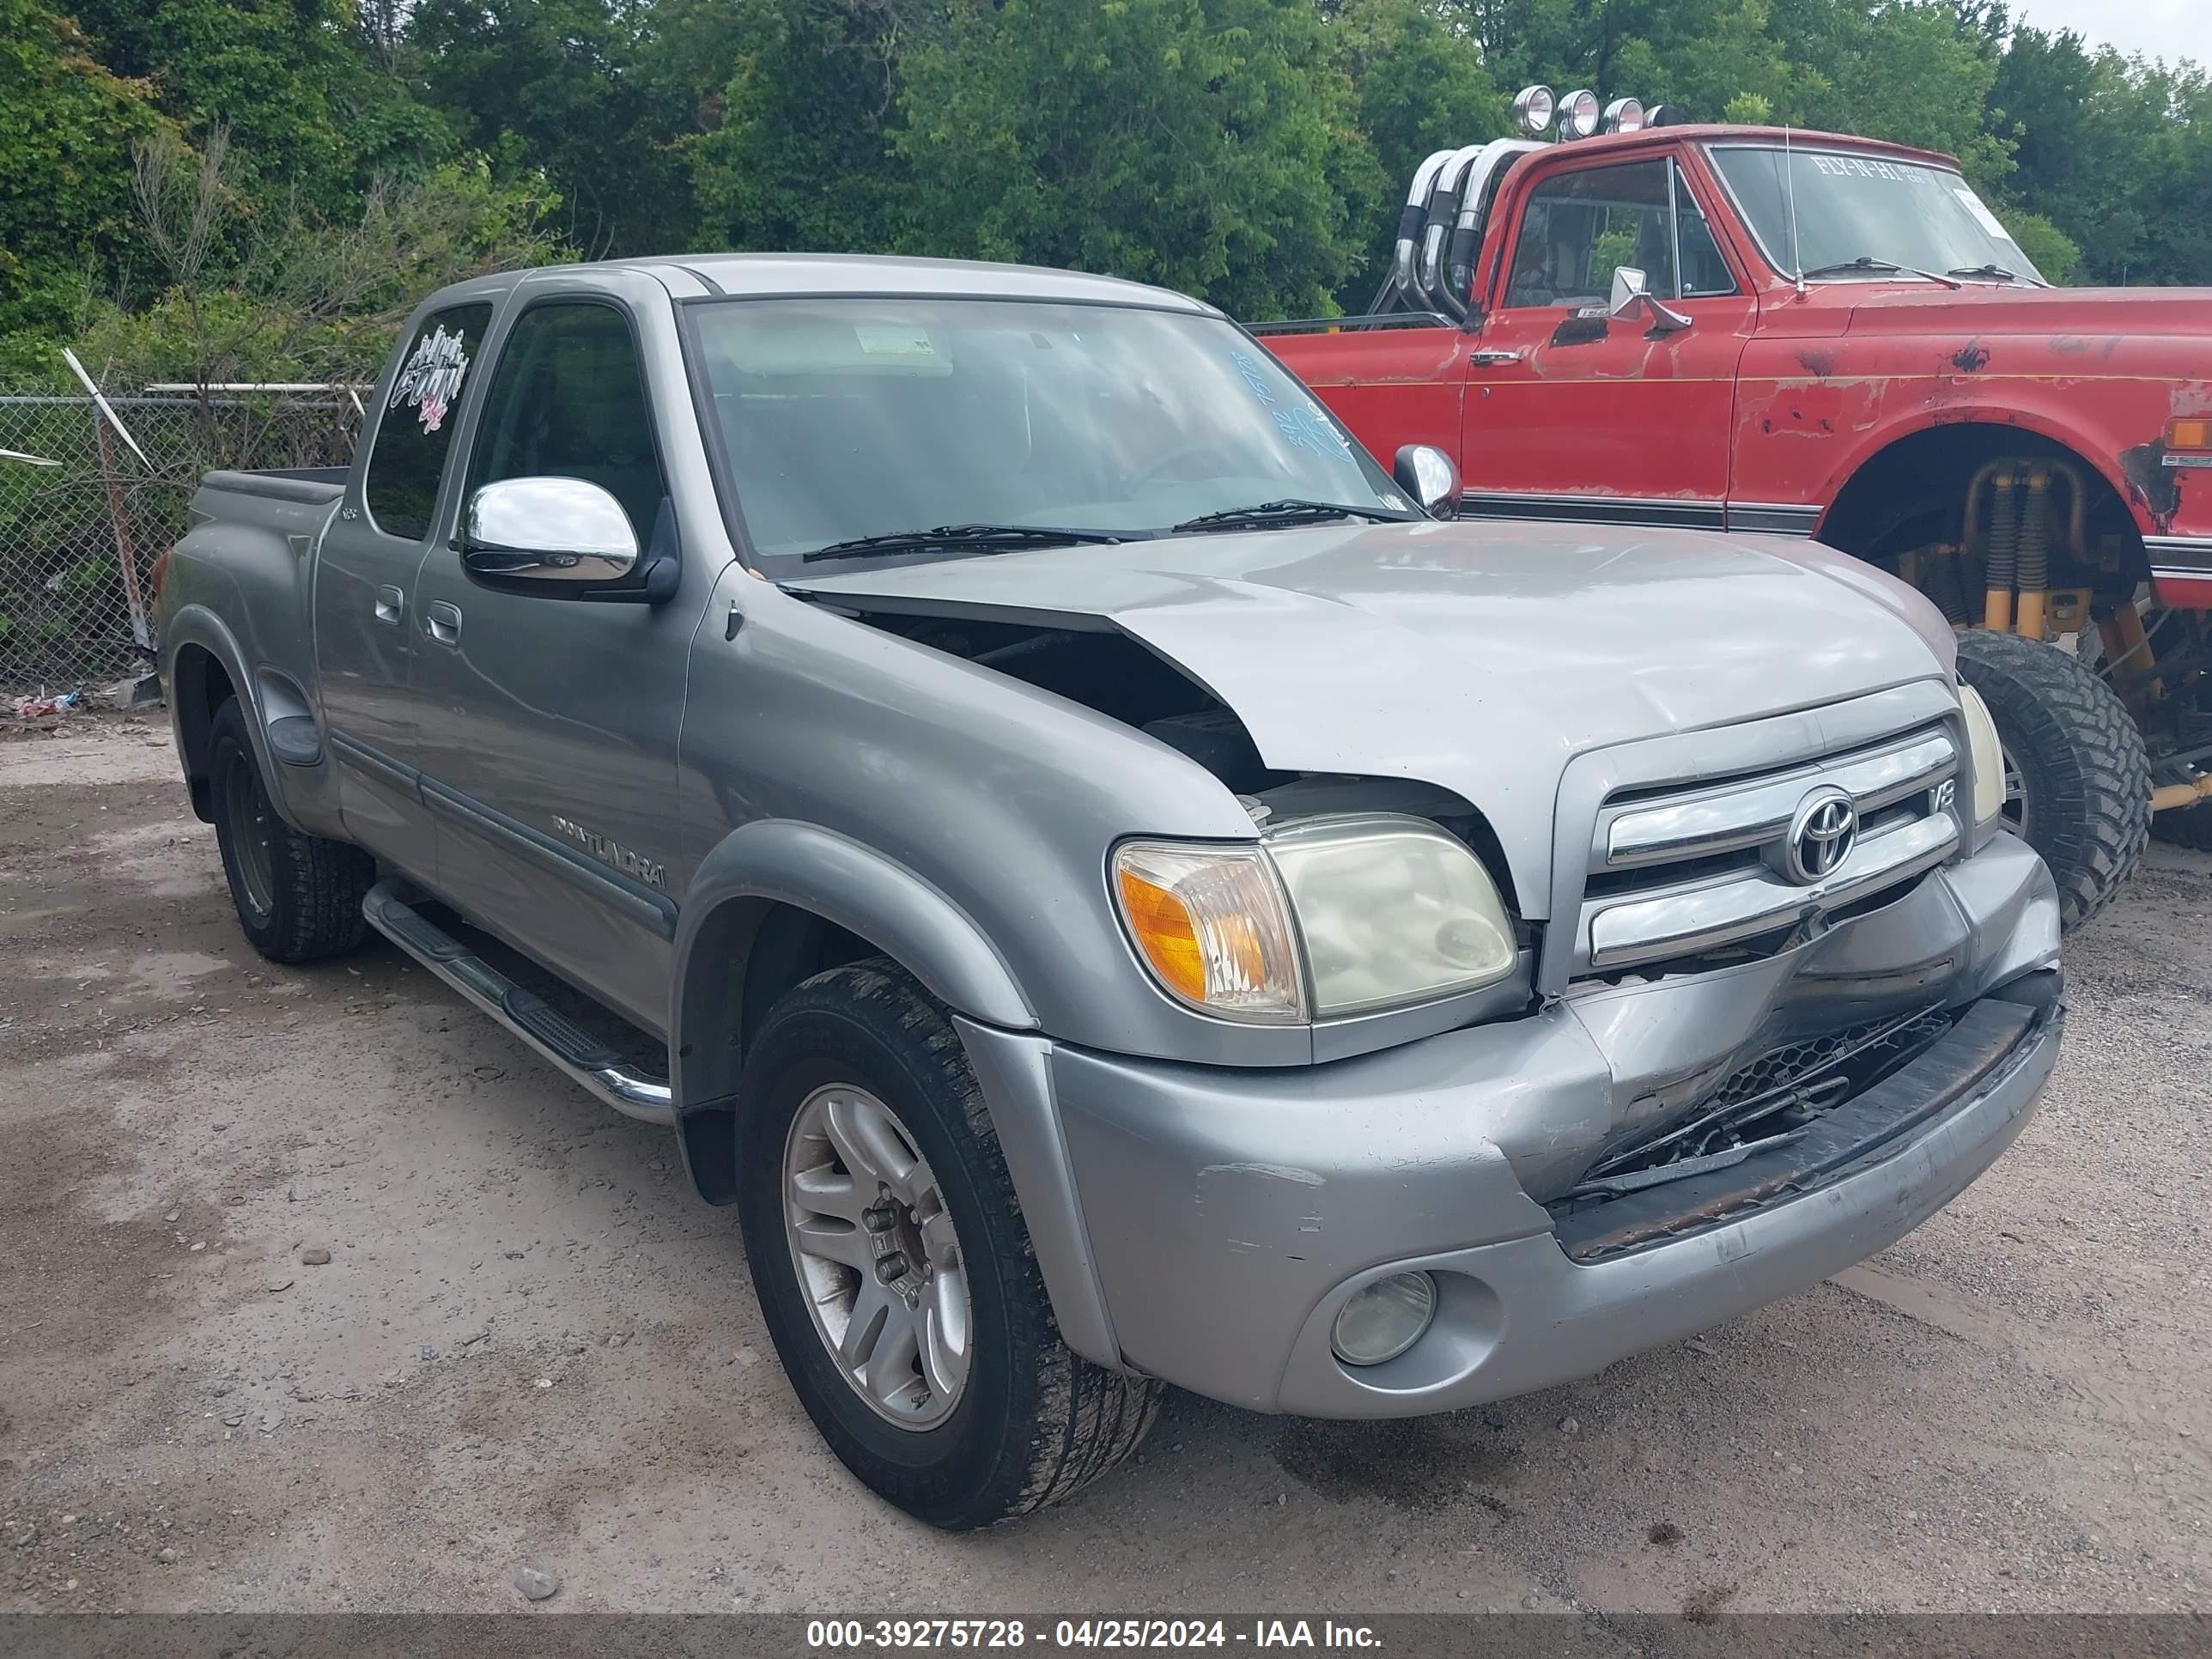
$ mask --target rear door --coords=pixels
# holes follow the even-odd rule
[[[416,573],[450,487],[459,404],[475,374],[497,305],[495,296],[441,308],[416,319],[389,381],[379,386],[361,442],[368,462],[351,474],[340,508],[324,535],[314,568],[312,604],[323,725],[339,767],[341,813],[349,835],[409,872],[428,880],[433,870],[434,835],[415,785],[418,732],[412,700],[417,635],[415,621]]]
[[[466,496],[492,481],[526,477],[577,477],[606,489],[623,507],[641,551],[673,547],[662,411],[685,393],[667,295],[643,272],[534,277],[495,337],[447,530],[423,560],[414,636],[424,787],[438,821],[440,891],[472,919],[570,979],[586,983],[649,1030],[665,1030],[670,950],[683,868],[678,856],[677,745],[684,717],[687,656],[716,573],[685,558],[674,596],[659,604],[578,600],[562,584],[533,591],[488,586],[465,569],[454,542]]]
[[[1735,372],[1758,317],[1751,287],[1723,252],[1687,176],[1670,152],[1636,154],[1543,173],[1519,194],[1508,246],[1469,355],[1462,459],[1468,514],[1721,527],[1727,498]],[[1623,266],[1644,270],[1650,294],[1691,320],[1688,328],[1668,331],[1607,315],[1613,272]]]

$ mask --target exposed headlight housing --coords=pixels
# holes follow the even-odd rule
[[[1995,821],[2002,809],[2006,793],[2002,749],[1995,724],[1984,701],[1972,687],[1961,682],[1959,690],[1968,741],[1972,782],[1972,817],[1977,828],[1985,828]]]
[[[1513,119],[1516,129],[1526,137],[1540,137],[1552,124],[1556,106],[1555,94],[1548,86],[1539,84],[1523,88],[1516,97],[1513,106]]]
[[[1438,826],[1417,817],[1376,814],[1308,820],[1269,834],[1255,847],[1236,848],[1152,842],[1125,842],[1114,854],[1114,887],[1132,938],[1158,981],[1182,1001],[1208,1014],[1257,1024],[1337,1018],[1437,1000],[1496,984],[1510,975],[1518,961],[1514,929],[1495,883],[1475,854]]]
[[[1596,92],[1587,88],[1570,92],[1558,101],[1557,116],[1559,136],[1564,139],[1588,138],[1597,131],[1601,118],[1601,106]]]

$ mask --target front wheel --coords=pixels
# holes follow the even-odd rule
[[[2022,637],[1972,629],[1958,636],[1959,672],[1989,706],[2003,751],[2006,781],[2005,823],[2049,865],[2059,892],[2062,927],[2069,930],[2100,910],[2130,878],[2149,837],[2151,783],[2148,754],[2141,734],[2119,697],[2089,668],[2057,647]]]
[[[863,1482],[902,1510],[950,1530],[984,1527],[1055,1503],[1112,1468],[1135,1449],[1158,1410],[1158,1384],[1108,1371],[1073,1353],[1060,1340],[998,1140],[958,1036],[941,1007],[890,963],[872,960],[827,970],[777,1001],[748,1048],[741,1087],[736,1173],[740,1225],[763,1317],[799,1400],[833,1451]]]

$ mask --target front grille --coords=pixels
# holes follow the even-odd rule
[[[1774,1091],[1803,1082],[1849,1060],[1854,1072],[1868,1077],[1884,1073],[1935,1039],[1949,1025],[1949,1014],[1939,1007],[1907,1017],[1861,1024],[1770,1049],[1729,1076],[1702,1105],[1706,1109],[1727,1110]]]
[[[1962,826],[1953,799],[1960,763],[1949,730],[1937,724],[1841,754],[1778,770],[1621,793],[1603,804],[1594,827],[1576,939],[1575,975],[1587,977],[1721,954],[1741,956],[1789,938],[1810,920],[1879,900],[1952,854],[1960,844]],[[1827,875],[1809,884],[1791,878],[1785,846],[1794,817],[1814,790],[1837,788],[1850,797],[1859,826],[1854,849]]]
[[[1954,1016],[1941,1006],[1851,1026],[1770,1048],[1729,1074],[1719,1086],[1697,1103],[1688,1119],[1601,1158],[1553,1207],[1560,1215],[1737,1163],[1757,1152],[1790,1144],[1810,1124],[1848,1102],[1922,1052],[1950,1029]]]

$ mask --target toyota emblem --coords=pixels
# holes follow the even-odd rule
[[[1850,796],[1838,787],[1828,787],[1813,791],[1800,804],[1791,821],[1785,848],[1786,871],[1791,880],[1802,885],[1814,885],[1830,878],[1850,854],[1856,845],[1859,825],[1856,807]]]

